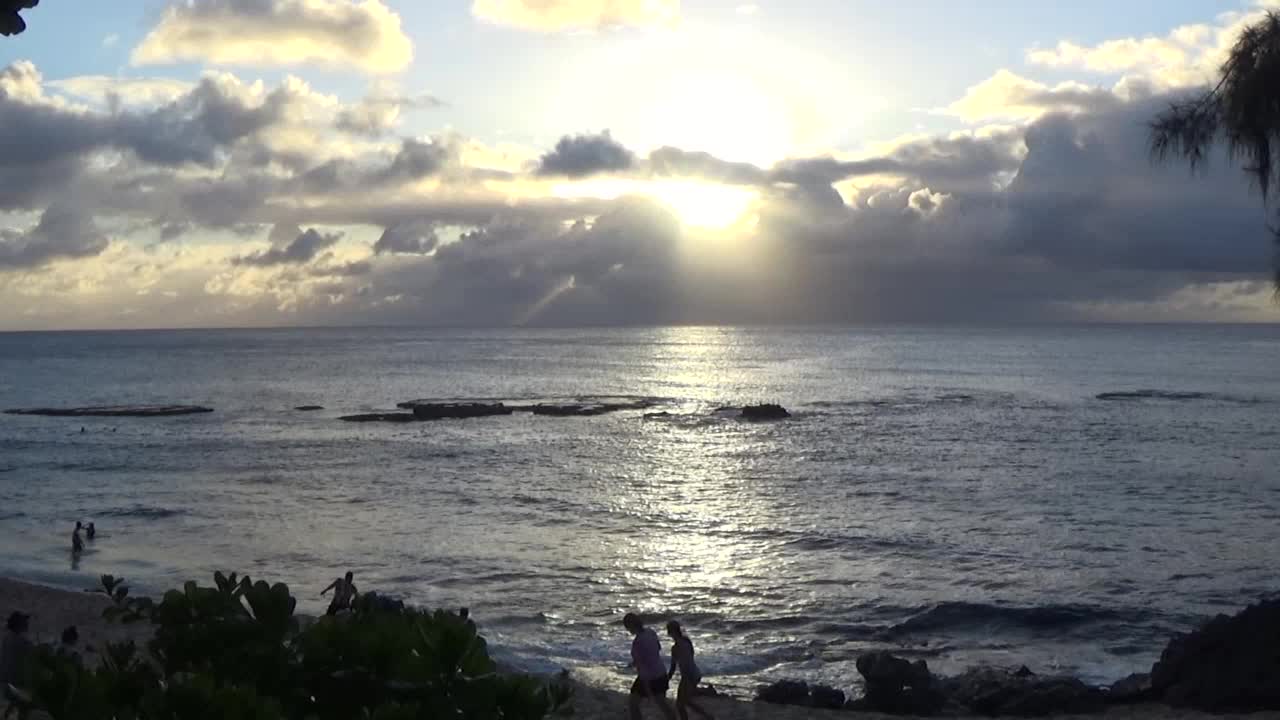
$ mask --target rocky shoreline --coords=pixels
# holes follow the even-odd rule
[[[1014,670],[991,667],[975,667],[953,677],[933,675],[924,660],[909,661],[884,651],[863,654],[855,662],[865,689],[863,697],[849,700],[839,689],[792,680],[778,681],[760,689],[755,699],[774,704],[916,716],[960,716],[967,715],[1033,717],[1061,714],[1089,715],[1103,712],[1112,706],[1152,703],[1213,713],[1280,711],[1280,599],[1269,599],[1253,604],[1234,616],[1219,615],[1195,631],[1173,637],[1149,673],[1133,674],[1106,687],[1091,686],[1074,677],[1042,676],[1025,667]]]
[[[1134,720],[1152,718],[1209,718],[1250,711],[1253,718],[1280,718],[1280,665],[1276,664],[1277,632],[1280,627],[1280,600],[1260,602],[1232,617],[1220,616],[1193,632],[1171,640],[1150,674],[1130,677],[1106,687],[1092,687],[1074,678],[1042,676],[1029,670],[977,667],[953,677],[934,676],[923,661],[912,662],[882,651],[863,655],[856,664],[866,690],[862,698],[849,699],[842,690],[795,681],[783,681],[760,688],[754,702],[710,693],[705,703],[720,720],[826,718],[847,717],[852,713],[866,717],[1102,717]],[[140,638],[141,627],[103,621],[101,610],[109,604],[104,596],[57,589],[0,578],[0,614],[34,611],[32,623],[36,641],[51,641],[68,625],[78,626],[82,650],[91,658],[107,642]],[[574,716],[589,720],[620,717],[627,701],[620,688],[593,686],[574,681]]]

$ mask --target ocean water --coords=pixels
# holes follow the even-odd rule
[[[858,652],[887,647],[948,673],[984,661],[1105,681],[1149,667],[1170,635],[1280,589],[1275,562],[1280,534],[1280,327],[1109,326],[1105,327],[982,328],[498,330],[340,329],[21,334],[0,334],[0,407],[189,402],[216,408],[212,414],[170,418],[0,418],[0,573],[73,588],[89,587],[101,572],[125,576],[137,590],[156,592],[222,568],[290,583],[307,611],[324,608],[317,592],[342,570],[355,570],[357,585],[432,606],[469,606],[500,656],[531,671],[570,667],[593,681],[621,684],[629,639],[617,624],[625,610],[683,619],[711,683],[746,694],[760,681],[794,676],[854,687]],[[647,420],[639,410],[594,417],[513,416],[397,425],[343,423],[339,414],[385,409],[412,398],[549,401],[583,397],[651,398],[671,416]],[[716,408],[758,401],[779,401],[795,413],[789,421],[750,424]],[[70,560],[68,535],[76,518],[96,520],[100,536],[78,563]],[[292,410],[306,403],[326,406],[313,414]]]

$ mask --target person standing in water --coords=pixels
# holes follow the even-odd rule
[[[71,538],[72,544],[72,551],[73,555],[77,555],[83,551],[84,545],[82,538],[81,540],[80,532],[82,528],[82,523],[77,521]]]
[[[703,676],[695,661],[692,641],[684,632],[679,622],[672,620],[667,623],[666,629],[673,642],[671,663],[668,675],[669,680],[679,669],[680,681],[677,688],[676,707],[680,720],[688,720],[688,710],[692,709],[701,717],[712,720],[713,716],[695,702],[694,698],[698,684]]]
[[[629,712],[631,720],[641,720],[641,701],[646,698],[653,699],[667,720],[676,720],[676,716],[665,696],[669,685],[669,679],[661,655],[661,644],[656,632],[644,626],[639,617],[632,613],[627,613],[623,619],[623,625],[634,637],[631,646],[632,665],[636,669],[637,677],[631,688],[629,698]]]
[[[96,535],[96,530],[94,522],[90,521],[87,525],[86,530],[86,535],[87,539],[91,541],[95,539]]]
[[[348,571],[344,578],[338,578],[321,592],[322,597],[330,591],[334,590],[334,596],[326,614],[331,615],[336,615],[338,611],[345,609],[351,609],[357,593],[356,587],[353,582],[353,572]]]

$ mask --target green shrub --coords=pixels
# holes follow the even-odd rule
[[[474,625],[447,611],[426,612],[377,601],[358,603],[351,615],[323,617],[302,627],[294,614],[296,603],[287,586],[216,573],[214,587],[202,587],[193,582],[166,593],[160,603],[130,597],[121,580],[103,575],[101,592],[113,600],[103,616],[127,622],[149,621],[155,630],[145,656],[131,643],[106,646],[98,668],[88,669],[77,654],[45,646],[36,651],[14,708],[22,718],[40,709],[56,720],[207,720],[234,718],[257,720],[408,720],[412,718],[465,718],[477,720],[538,720],[569,704],[568,684],[499,673]]]

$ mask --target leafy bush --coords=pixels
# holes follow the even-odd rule
[[[113,600],[103,616],[127,622],[149,621],[155,630],[145,655],[131,643],[106,646],[98,668],[88,669],[77,654],[45,646],[36,651],[14,705],[21,718],[41,709],[55,720],[207,720],[234,718],[257,720],[405,720],[421,718],[465,718],[479,720],[538,720],[567,706],[571,693],[567,683],[499,673],[475,627],[451,612],[424,612],[371,596],[350,614],[303,622],[294,614],[296,603],[287,586],[216,573],[214,587],[202,587],[193,582],[166,593],[160,603],[131,597],[120,579],[103,575],[101,592]]]

